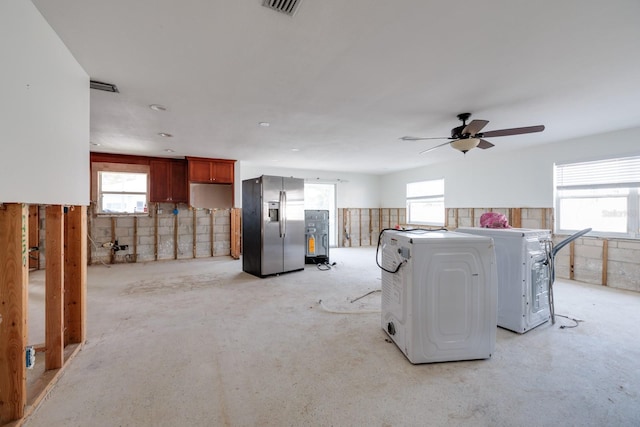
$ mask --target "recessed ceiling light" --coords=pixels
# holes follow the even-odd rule
[[[167,108],[165,106],[158,104],[153,104],[149,105],[149,108],[156,111],[166,111]]]
[[[268,122],[259,122],[259,126],[264,127],[269,127],[270,125],[270,123]]]
[[[300,151],[300,149],[296,148],[292,148],[291,151],[296,152]]]
[[[168,137],[166,138],[173,137],[173,135],[169,133],[161,132],[157,134],[162,137]]]
[[[165,149],[164,151],[168,153],[171,153],[176,152],[172,149]]]
[[[99,143],[91,142],[89,143],[93,146],[101,146],[101,144]]]

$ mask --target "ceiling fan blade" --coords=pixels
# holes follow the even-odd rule
[[[487,149],[492,147],[495,145],[484,139],[480,139],[480,141],[477,147],[478,148],[483,149]]]
[[[419,154],[423,154],[436,149],[443,146],[450,144],[450,142],[446,142],[442,144],[440,144],[436,146],[420,152]]]
[[[437,139],[452,139],[448,137],[420,137],[408,136],[404,136],[398,139],[401,139],[399,140],[410,141],[426,140]]]
[[[477,136],[484,137],[494,137],[516,135],[530,133],[541,132],[545,129],[545,125],[540,125],[536,126],[524,127],[518,128],[504,129],[485,132]]]
[[[472,120],[462,131],[462,135],[468,134],[471,135],[475,135],[486,126],[489,122],[486,120]]]

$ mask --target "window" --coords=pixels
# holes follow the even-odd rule
[[[555,165],[556,213],[557,217],[556,232],[568,234],[586,228],[593,228],[593,234],[608,237],[640,238],[639,230],[640,220],[639,198],[640,178],[640,157],[625,158],[579,163]]]
[[[106,163],[93,163],[92,167],[94,174],[94,185],[93,191],[97,214],[139,214],[146,213],[148,209],[149,167],[145,165],[137,165]]]
[[[445,220],[444,195],[444,179],[433,180],[410,183],[408,183],[406,188],[407,194],[407,223],[412,224],[418,224],[444,226]]]

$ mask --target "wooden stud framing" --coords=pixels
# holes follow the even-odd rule
[[[64,361],[63,357],[64,343],[64,295],[63,291],[64,279],[64,222],[63,207],[59,205],[51,205],[46,207],[46,264],[45,287],[45,343],[46,347],[45,358],[45,370],[57,369],[62,367]]]
[[[117,238],[116,233],[116,223],[117,219],[115,217],[111,217],[111,242],[115,242],[116,238]],[[110,250],[110,264],[114,264],[115,262],[115,252],[114,250]]]
[[[177,204],[174,204],[174,260],[178,258],[178,228],[179,224],[178,215],[179,214],[175,213],[177,210]]]
[[[65,258],[64,274],[65,304],[65,344],[83,344],[86,338],[86,291],[87,269],[87,241],[86,237],[87,225],[87,212],[85,206],[72,206],[67,213],[65,224],[65,246],[64,250]],[[137,224],[136,217],[133,224]]]
[[[471,227],[475,227],[475,208],[471,208],[470,210],[471,220]]]
[[[158,203],[155,204],[154,225],[154,258],[157,262],[158,258],[158,246],[159,244],[158,239],[159,241],[158,234],[158,220],[159,222],[158,213]]]
[[[541,211],[541,229],[546,229],[547,227],[547,219],[548,209],[546,208],[542,208]]]
[[[575,241],[572,241],[569,245],[570,252],[569,257],[570,257],[569,262],[569,278],[570,280],[574,280],[575,255]]]
[[[192,238],[193,254],[193,258],[197,258],[197,209],[193,207],[193,229]]]
[[[369,227],[368,233],[369,239],[369,245],[372,246],[373,244],[372,238],[373,230],[373,220],[372,209],[370,208],[368,209]]]
[[[25,356],[25,350],[28,335],[27,324],[28,311],[27,307],[28,259],[28,210],[26,205],[20,204],[6,204],[0,206],[0,266],[0,405],[0,425],[23,417],[27,396]]]
[[[211,235],[211,256],[214,256],[216,253],[216,249],[214,245],[213,245],[215,238],[215,231],[214,229],[216,225],[216,210],[212,209],[209,214],[211,219],[210,223],[211,225],[210,229]]]
[[[607,287],[608,283],[608,240],[604,238],[603,243],[602,268],[602,285]]]
[[[522,224],[522,213],[521,208],[512,208],[511,211],[511,221],[510,225],[515,228],[521,228]]]
[[[230,221],[231,229],[230,238],[231,240],[230,245],[231,251],[230,256],[235,259],[240,259],[241,249],[241,210],[238,208],[232,208],[230,214],[231,216]]]
[[[29,234],[28,240],[29,254],[29,269],[34,270],[40,270],[39,250],[31,251],[31,248],[39,248],[39,205],[29,205],[29,222],[28,226]]]
[[[138,218],[136,215],[133,219],[134,223],[133,222],[134,227],[133,246],[133,263],[137,262],[138,252],[137,253],[138,233]]]

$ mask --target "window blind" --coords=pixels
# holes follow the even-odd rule
[[[557,188],[566,188],[580,186],[594,186],[628,184],[630,186],[636,186],[640,185],[640,156],[633,157],[578,163],[556,165],[556,184]]]

